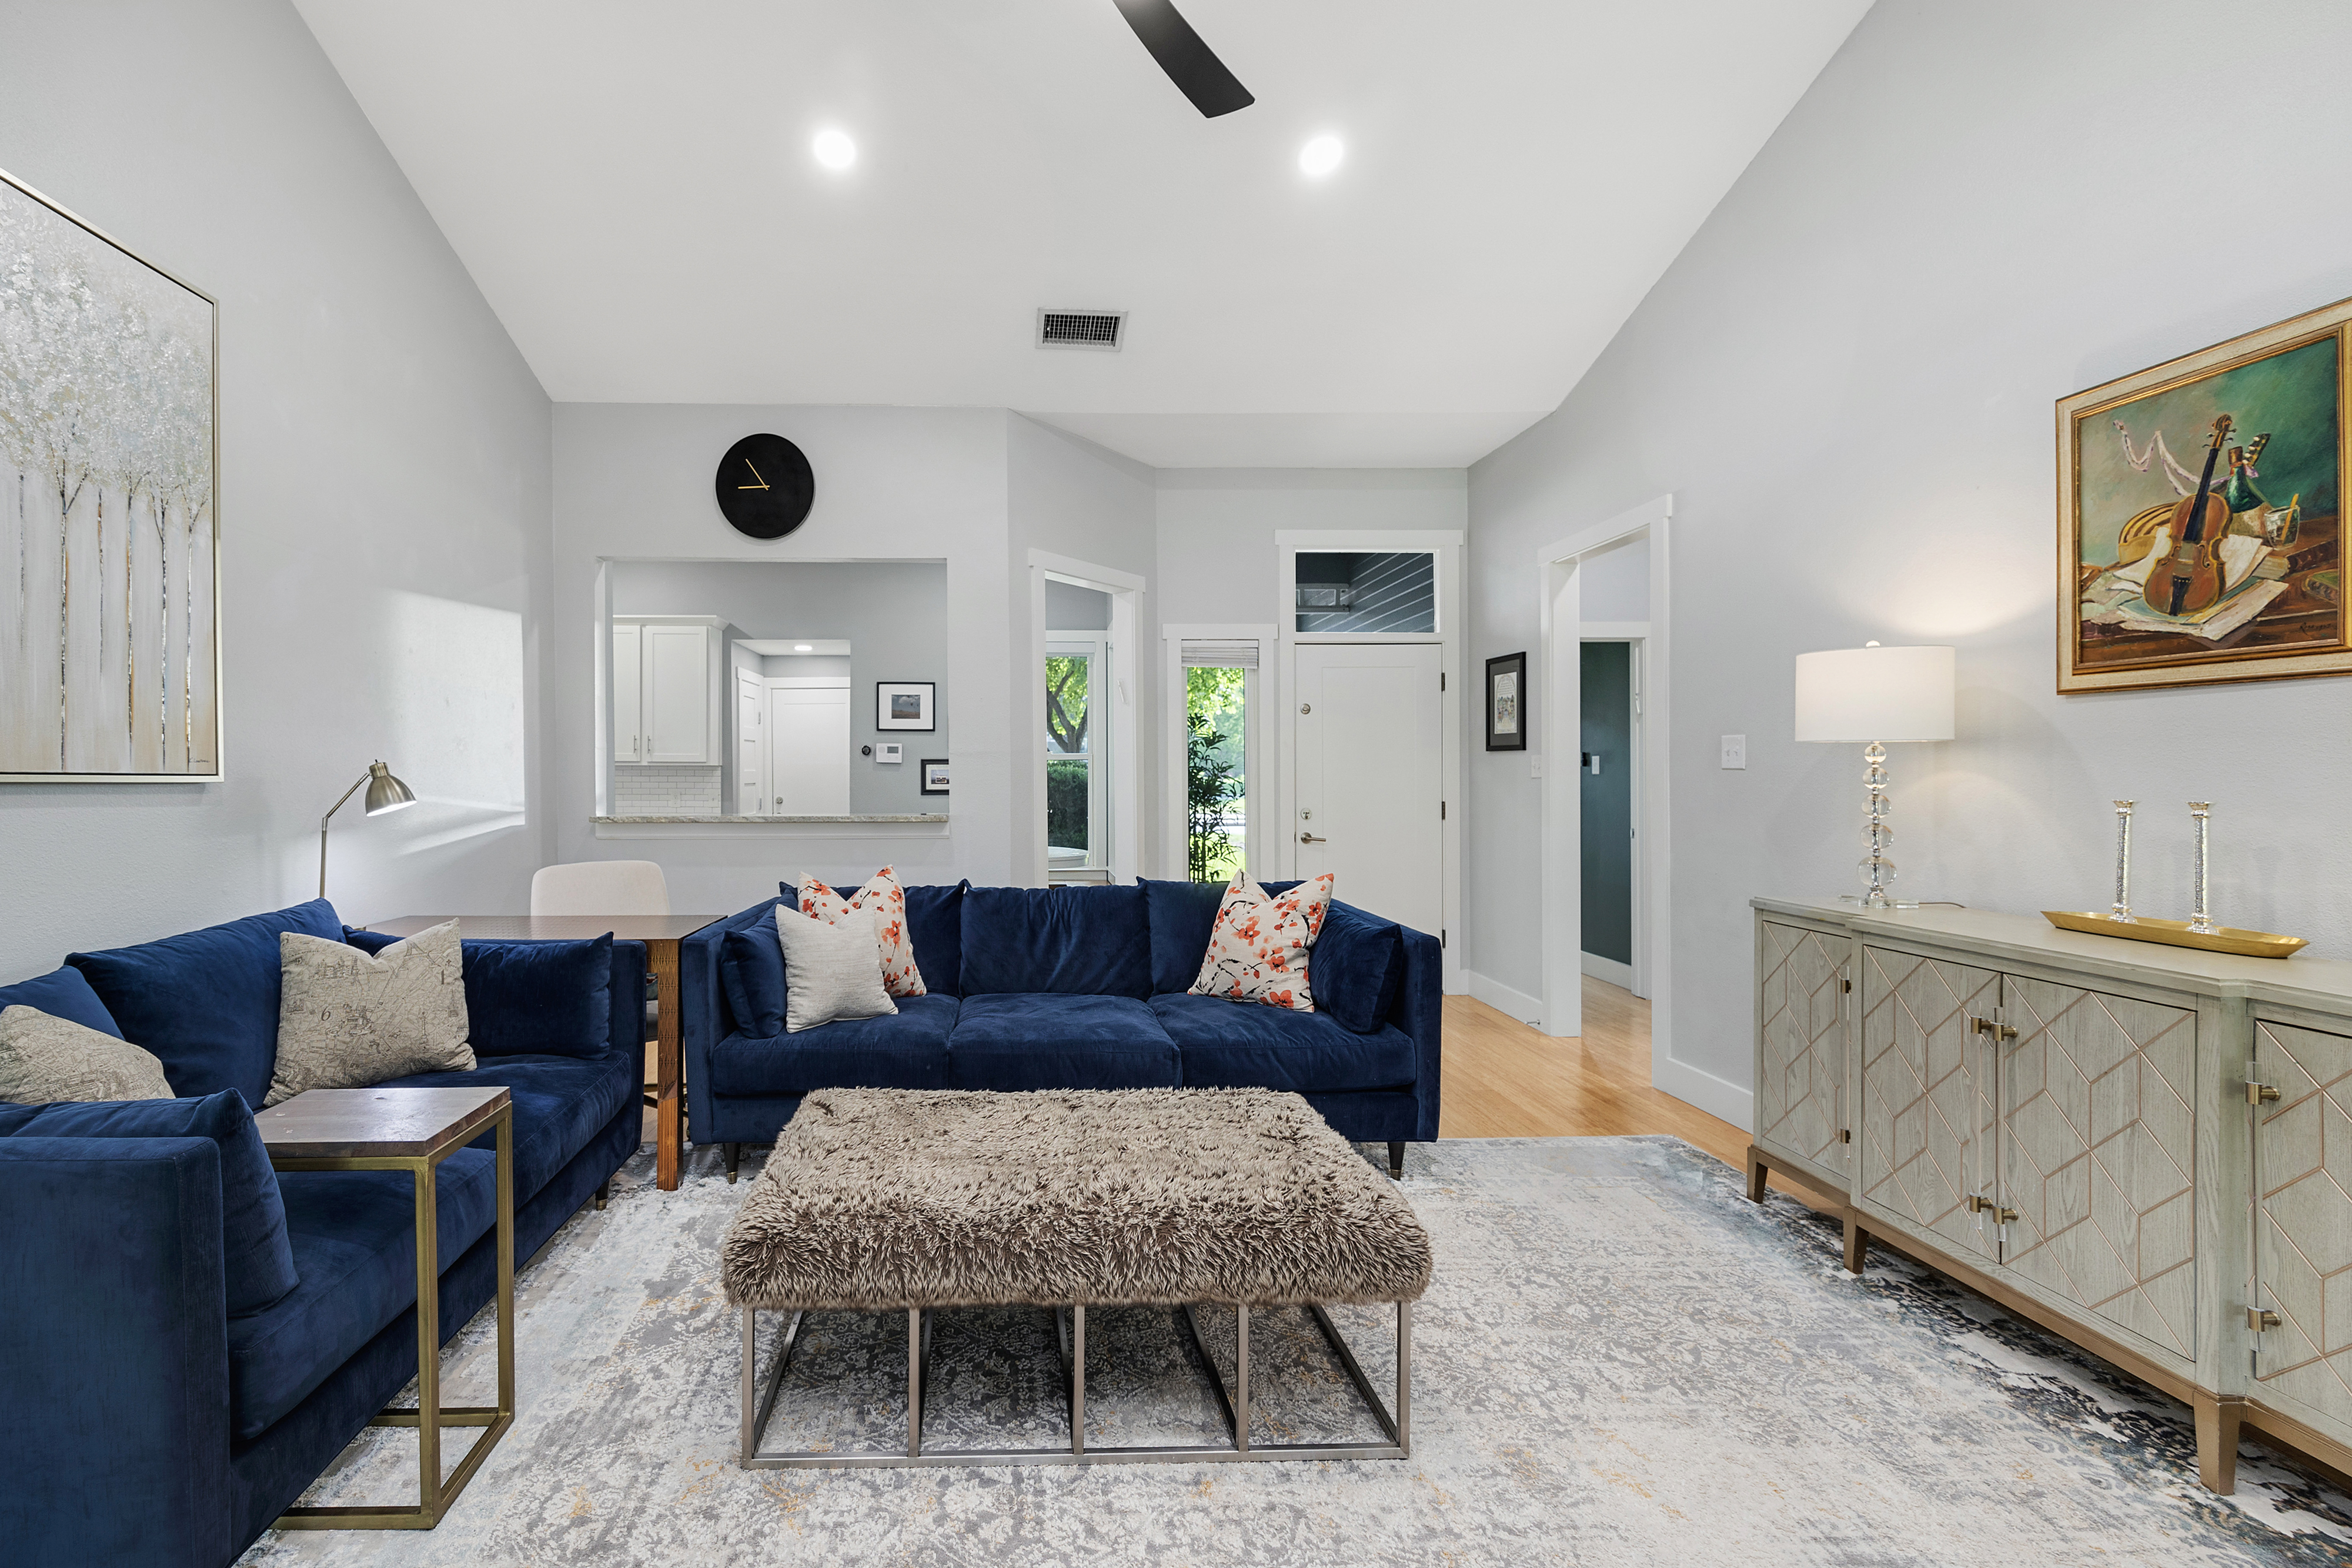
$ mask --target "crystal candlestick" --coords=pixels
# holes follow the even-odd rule
[[[2129,888],[2131,824],[2135,800],[2117,800],[2113,802],[2117,821],[2117,831],[2114,899],[2111,908],[2111,918],[2119,922],[2132,922]]]
[[[2210,918],[2208,840],[2210,802],[2192,801],[2189,803],[2195,826],[2193,873],[2195,891],[2195,907],[2187,929],[2195,934],[2210,935],[2218,929]]]

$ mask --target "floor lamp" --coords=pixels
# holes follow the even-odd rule
[[[325,899],[328,830],[333,816],[363,784],[367,788],[363,804],[364,814],[373,817],[415,804],[415,796],[403,781],[391,774],[380,758],[341,797],[321,819],[320,881],[319,897]]]
[[[1862,648],[1808,653],[1795,658],[1795,740],[1864,745],[1867,854],[1859,865],[1866,891],[1841,897],[1867,908],[1917,907],[1916,903],[1891,899],[1885,887],[1898,873],[1884,852],[1891,839],[1885,742],[1950,740],[1954,735],[1955,650],[1948,646],[1883,647],[1874,641]]]

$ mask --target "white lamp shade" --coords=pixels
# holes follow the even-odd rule
[[[1801,653],[1795,660],[1795,740],[1853,743],[1950,740],[1954,736],[1955,649],[1948,646],[1871,647]]]

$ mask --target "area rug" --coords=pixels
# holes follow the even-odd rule
[[[646,1155],[617,1177],[611,1207],[571,1221],[519,1280],[520,1420],[437,1530],[429,1533],[264,1535],[247,1564],[998,1565],[1416,1564],[1819,1565],[1822,1568],[2352,1563],[2352,1500],[2249,1444],[2233,1499],[2198,1489],[2187,1409],[1924,1270],[1878,1255],[1859,1281],[1841,1270],[1836,1228],[1787,1199],[1748,1205],[1735,1171],[1675,1138],[1641,1138],[1454,1141],[1412,1148],[1402,1188],[1435,1240],[1436,1276],[1415,1317],[1411,1458],[1388,1461],[746,1472],[736,1467],[739,1322],[719,1293],[715,1249],[742,1195],[701,1152],[677,1193],[656,1191]],[[1043,1312],[940,1314],[927,1433],[1003,1445],[1059,1438],[1053,1329]],[[904,1316],[814,1315],[770,1440],[884,1448],[903,1438]],[[1169,1441],[1217,1432],[1215,1410],[1166,1312],[1090,1314],[1089,1411],[1117,1440]],[[1262,1438],[1360,1429],[1365,1418],[1307,1330],[1275,1314],[1253,1323],[1253,1382],[1263,1382]],[[414,1434],[366,1433],[303,1500],[392,1501],[414,1494]],[[488,1313],[451,1352],[450,1402],[485,1396],[494,1360]],[[1376,1309],[1339,1316],[1377,1387],[1392,1366]]]

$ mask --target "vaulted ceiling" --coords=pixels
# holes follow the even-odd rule
[[[296,0],[308,22],[544,385],[555,400],[1012,406],[1157,466],[1466,465],[1558,404],[1846,37],[1868,0],[1181,0],[1182,12],[1257,99],[1250,109],[1206,120],[1163,76],[1108,0]],[[1129,310],[1127,345],[1118,353],[1034,348],[1038,307]],[[1300,147],[1321,132],[1342,138],[1346,161],[1322,180],[1301,174]],[[811,157],[812,138],[831,127],[855,139],[857,162],[837,173]]]

